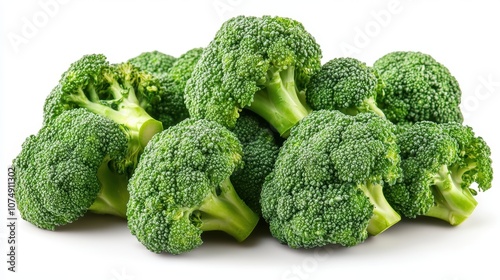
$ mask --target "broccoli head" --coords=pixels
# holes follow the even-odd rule
[[[242,146],[233,133],[217,123],[206,120],[196,120],[187,119],[154,136],[145,149],[138,166],[129,182],[130,199],[128,203],[127,214],[129,228],[139,241],[152,251],[157,253],[165,251],[174,254],[178,254],[192,250],[202,244],[201,232],[215,230],[224,231],[239,241],[245,240],[257,224],[259,217],[240,199],[230,181],[231,174],[242,165]]]
[[[304,91],[311,77],[321,66],[321,50],[312,35],[307,32],[301,23],[289,18],[265,16],[261,17],[239,16],[225,22],[210,43],[204,50],[186,86],[185,98],[187,107],[192,118],[203,118],[218,122],[229,128],[233,128],[241,110],[246,108],[258,114],[274,127],[285,138],[293,126],[310,112],[310,108],[306,105]]]
[[[377,106],[376,100],[378,96],[382,96],[384,84],[374,69],[368,66],[364,63],[354,58],[336,58],[329,61],[322,66],[321,70],[312,77],[307,89],[307,101],[313,110],[338,110],[346,114],[355,115],[360,112],[373,112],[384,118],[384,114]]]
[[[452,225],[458,225],[469,217],[475,209],[477,202],[473,196],[477,193],[472,187],[472,183],[477,183],[478,189],[484,191],[490,189],[493,174],[490,148],[482,138],[475,135],[471,127],[455,123],[438,124],[428,121],[413,123],[399,126],[397,135],[401,153],[401,166],[403,173],[403,180],[391,188],[385,189],[385,195],[392,206],[403,216],[413,218],[421,215],[434,217],[446,221]]]
[[[167,73],[160,78],[163,89],[168,98],[161,99],[161,106],[158,106],[161,111],[158,118],[163,124],[165,128],[176,124],[189,117],[189,112],[184,101],[184,92],[186,84],[192,73],[193,69],[201,55],[202,49],[200,48],[196,48],[188,51],[177,59]]]
[[[162,124],[151,116],[157,113],[156,105],[161,99],[161,87],[158,80],[149,73],[140,70],[129,63],[125,63],[110,65],[104,55],[98,54],[94,55],[87,55],[72,64],[62,76],[59,83],[47,98],[44,107],[44,124],[49,124],[64,111],[79,108],[84,108],[94,113],[105,117],[122,126],[127,134],[129,149],[128,155],[120,165],[120,172],[131,172],[137,164],[139,155],[153,135],[163,130]]]
[[[374,235],[379,234],[399,221],[400,217],[388,203],[383,194],[383,189],[395,183],[401,174],[399,152],[392,123],[371,113],[360,113],[355,116],[346,115],[338,111],[320,110],[314,111],[295,126],[279,152],[274,169],[266,179],[262,189],[261,197],[262,215],[269,224],[272,235],[282,242],[293,248],[303,247],[307,248],[333,244],[352,246],[363,242],[369,234]]]
[[[236,191],[243,201],[257,214],[261,215],[260,204],[260,195],[263,184],[267,175],[273,170],[275,161],[280,147],[279,141],[266,122],[252,112],[243,112],[236,123],[236,127],[232,130],[242,145],[243,155],[242,159],[244,163],[243,168],[236,170],[231,176],[231,181]]]
[[[176,58],[172,56],[155,50],[156,51],[144,52],[133,58],[127,61],[132,64],[136,67],[144,71],[146,71],[158,77],[162,77],[166,75],[176,61]]]
[[[385,90],[385,94],[377,97],[377,103],[388,119],[395,123],[403,123],[407,122],[411,123],[421,121],[430,121],[438,123],[455,122],[462,123],[463,117],[459,105],[461,101],[461,90],[457,81],[447,68],[438,62],[432,56],[419,52],[404,52],[400,51],[387,54],[374,63],[374,67],[378,72],[386,85]]]
[[[177,75],[185,75],[182,77],[188,79],[192,71],[186,66],[180,67],[179,65],[188,64],[184,55],[177,59],[169,55],[156,51],[151,52],[146,52],[128,61],[144,71],[147,71],[155,76],[159,80],[160,90],[159,100],[155,106],[155,111],[154,118],[162,122],[164,128],[174,125],[183,120],[189,117],[189,113],[184,103],[184,88],[181,89],[171,72],[174,68]]]
[[[76,220],[88,211],[125,217],[128,198],[127,186],[128,178],[125,174],[121,175],[114,171],[112,161],[121,161],[126,155],[128,147],[128,141],[127,136],[122,127],[108,119],[92,113],[81,108],[63,112],[42,127],[38,133],[27,138],[23,145],[20,153],[14,160],[16,185],[15,194],[19,211],[23,219],[41,228],[53,230],[58,226],[70,223]]]
[[[186,87],[187,82],[190,78],[196,65],[200,58],[203,52],[203,48],[194,48],[189,50],[185,53],[180,56],[170,69],[168,74],[174,82],[177,88],[178,92],[183,95]]]

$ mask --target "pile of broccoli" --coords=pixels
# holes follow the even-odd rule
[[[460,109],[461,91],[458,82],[448,69],[428,54],[411,51],[397,51],[386,54],[370,66],[354,57],[336,57],[324,63],[320,46],[299,21],[277,16],[240,16],[227,20],[206,47],[189,49],[177,58],[156,50],[142,53],[123,62],[110,63],[104,54],[88,54],[70,64],[45,100],[42,127],[26,139],[13,163],[16,181],[15,194],[19,211],[23,219],[42,229],[53,230],[77,220],[88,212],[115,215],[126,220],[130,231],[148,250],[157,253],[183,254],[201,245],[204,231],[219,231],[243,243],[258,225],[265,226],[278,241],[292,248],[311,248],[333,244],[354,246],[395,226],[402,219],[413,219],[421,216],[434,217],[452,225],[459,225],[470,217],[478,203],[474,196],[492,187],[493,174],[490,148],[484,139],[474,133],[473,128],[464,124]]]

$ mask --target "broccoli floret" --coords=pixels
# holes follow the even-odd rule
[[[189,117],[189,112],[184,101],[184,92],[187,81],[191,76],[193,70],[202,52],[202,48],[196,48],[190,50],[178,58],[166,74],[160,80],[167,97],[162,100],[162,106],[158,106],[162,109],[159,119],[163,124],[165,128],[176,124]]]
[[[355,115],[360,112],[373,112],[382,117],[385,117],[384,113],[377,107],[377,96],[382,97],[384,85],[375,70],[364,63],[354,58],[349,58],[336,58],[327,62],[322,66],[321,70],[312,77],[307,89],[307,101],[313,110],[338,110],[346,114]]]
[[[385,189],[385,195],[392,206],[403,216],[413,218],[423,215],[441,219],[453,225],[458,225],[468,218],[475,209],[477,202],[473,197],[477,192],[471,187],[474,182],[478,184],[478,189],[484,191],[491,187],[493,172],[490,148],[482,138],[475,135],[471,127],[455,123],[438,124],[428,121],[422,121],[414,124],[400,125],[397,132],[398,142],[401,152],[401,167],[403,171],[403,180],[391,188]]]
[[[53,230],[58,226],[73,222],[89,210],[97,213],[110,214],[122,217],[126,216],[126,205],[129,196],[127,190],[127,175],[121,175],[112,170],[112,161],[121,161],[126,155],[128,147],[127,135],[119,125],[107,119],[80,108],[63,112],[41,128],[38,133],[27,138],[23,144],[21,152],[14,160],[16,186],[15,195],[19,211],[23,219],[43,229]]]
[[[183,95],[186,87],[187,82],[190,78],[196,65],[200,58],[203,52],[203,48],[193,48],[180,56],[170,69],[168,74],[171,78],[176,86],[179,93]]]
[[[305,101],[304,91],[311,77],[321,66],[321,50],[312,35],[307,32],[301,23],[289,18],[265,16],[261,17],[239,16],[225,22],[210,43],[204,50],[186,86],[185,99],[191,118],[204,118],[215,121],[229,128],[233,128],[241,110],[245,108],[255,112],[273,126],[285,138],[293,126],[311,111]]]
[[[159,101],[162,94],[158,92],[162,90],[157,79],[147,72],[141,71],[129,63],[110,65],[104,55],[97,54],[95,55],[87,55],[72,64],[62,76],[59,83],[47,98],[44,108],[44,124],[49,124],[64,111],[79,108],[85,108],[95,114],[103,116],[124,127],[127,134],[129,147],[128,155],[122,163],[117,163],[118,172],[131,172],[137,164],[139,155],[153,135],[163,130],[162,124],[151,116],[156,113],[156,105]]]
[[[241,143],[243,151],[243,160],[244,164],[243,168],[236,170],[231,176],[231,181],[236,191],[243,201],[257,214],[261,215],[260,198],[261,189],[267,175],[273,170],[275,161],[280,147],[279,141],[267,124],[263,119],[249,111],[243,112],[237,121],[233,132]]]
[[[165,76],[172,67],[174,63],[178,60],[172,56],[155,50],[150,52],[144,52],[128,61],[136,67],[140,69],[148,72],[160,78]]]
[[[459,105],[461,101],[461,90],[457,81],[447,68],[429,55],[418,52],[404,52],[400,51],[387,54],[373,63],[375,68],[386,85],[385,90],[385,94],[377,97],[377,104],[389,120],[395,123],[403,123],[407,122],[412,123],[420,121],[432,121],[438,123],[455,122],[462,123],[463,117]]]
[[[233,133],[217,123],[206,120],[196,120],[187,119],[154,136],[146,148],[135,172],[129,182],[130,198],[127,211],[128,224],[132,234],[151,251],[159,253],[165,251],[175,255],[192,250],[202,244],[201,232],[215,230],[224,231],[239,241],[245,240],[257,224],[259,217],[240,199],[230,181],[231,174],[242,165],[242,146]]]
[[[293,248],[303,247],[307,248],[333,244],[352,246],[363,242],[369,234],[377,235],[398,222],[401,218],[388,203],[383,194],[383,189],[391,187],[401,175],[399,152],[392,123],[371,113],[360,113],[355,116],[346,115],[338,111],[319,110],[313,112],[296,125],[280,150],[273,172],[267,177],[262,189],[261,197],[262,215],[269,224],[272,235],[282,242]]]
[[[155,106],[155,113],[153,117],[161,122],[164,128],[174,125],[190,116],[185,106],[184,101],[183,92],[174,80],[170,72],[176,64],[182,63],[182,56],[178,59],[166,54],[156,51],[152,52],[146,52],[128,61],[144,71],[147,71],[155,76],[159,80],[161,97],[159,94],[159,100]],[[186,69],[179,69],[175,72],[180,72]]]

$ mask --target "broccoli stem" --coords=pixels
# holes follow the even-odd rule
[[[373,211],[373,215],[369,222],[367,230],[370,235],[377,235],[381,233],[395,224],[401,220],[400,216],[391,206],[386,199],[383,193],[383,188],[382,184],[368,183],[359,185],[359,187],[370,200],[370,201],[374,207]]]
[[[206,198],[202,205],[198,208],[201,219],[200,229],[204,231],[210,231],[217,230],[226,232],[240,242],[246,239],[254,229],[258,222],[259,216],[252,211],[241,199],[237,194],[229,178],[221,183],[220,188],[220,195],[214,194]]]
[[[369,111],[374,112],[374,113],[383,118],[385,118],[385,115],[382,110],[378,107],[374,98],[372,97],[369,98],[365,99],[363,102],[364,107],[366,107],[368,112]]]
[[[99,194],[93,204],[89,207],[89,211],[100,214],[107,214],[114,215],[119,217],[126,218],[126,213],[127,203],[129,199],[129,193],[127,190],[128,180],[128,176],[124,174],[119,174],[111,171],[108,165],[110,160],[106,158],[99,168],[97,174],[97,176],[101,186]]]
[[[280,71],[271,68],[268,72],[268,80],[263,84],[264,88],[255,94],[252,104],[247,108],[258,114],[268,122],[279,132],[282,137],[288,137],[291,128],[298,122],[310,113],[311,110],[308,105],[301,101],[301,97],[296,86],[294,78],[294,67],[290,66],[287,69]]]
[[[68,101],[72,102],[81,107],[85,108],[94,113],[106,117],[115,122],[124,126],[131,139],[137,139],[141,149],[145,147],[153,135],[163,130],[162,123],[154,119],[142,108],[136,103],[132,102],[128,99],[123,98],[123,89],[118,85],[113,84],[110,89],[114,97],[119,101],[117,110],[102,104],[98,103],[98,101],[90,101],[85,93],[81,88],[76,94],[72,94],[67,96]],[[97,98],[96,94],[90,90],[89,94],[93,99]],[[129,90],[128,96],[132,95],[135,96],[132,91]]]
[[[99,97],[97,93],[93,84],[91,82],[88,86],[86,91],[88,92],[89,100],[92,102],[99,102]]]
[[[433,188],[432,188],[434,196],[434,205],[423,215],[437,218],[446,221],[452,225],[458,225],[468,218],[471,215],[478,203],[474,198],[469,188],[462,188],[461,185],[462,180],[461,175],[474,167],[457,170],[457,174],[449,171],[448,166],[443,165],[435,176]]]
[[[343,113],[349,115],[354,116],[360,113],[361,112],[372,112],[385,119],[386,118],[384,113],[377,106],[375,99],[374,100],[373,96],[362,101],[362,103],[358,106],[354,106],[338,109]]]

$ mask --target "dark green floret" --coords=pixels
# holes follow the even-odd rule
[[[187,83],[190,78],[197,63],[201,57],[203,52],[203,48],[193,48],[181,55],[173,65],[168,74],[171,78],[180,93],[184,94],[185,89]]]
[[[412,123],[420,121],[430,121],[438,123],[456,122],[463,123],[463,117],[459,105],[461,101],[461,90],[457,81],[447,68],[429,55],[419,52],[406,52],[400,51],[387,54],[374,63],[374,67],[386,85],[385,90],[385,94],[377,97],[377,102],[378,106],[385,114],[388,119],[395,123]]]
[[[174,63],[175,63],[177,59],[170,55],[154,50],[156,51],[144,52],[137,56],[127,61],[132,64],[136,67],[144,71],[146,71],[160,78],[165,76],[172,67]]]
[[[242,109],[254,111],[274,127],[285,138],[293,126],[311,111],[305,100],[305,89],[311,77],[321,66],[321,51],[313,36],[307,32],[302,24],[290,18],[264,16],[262,17],[238,16],[225,22],[210,43],[204,50],[186,86],[186,105],[192,118],[203,118],[215,121],[229,128],[234,127]]]
[[[280,146],[278,139],[279,137],[272,132],[268,125],[263,119],[251,112],[243,112],[237,121],[233,132],[241,143],[243,151],[243,155],[242,159],[244,163],[243,168],[236,170],[231,176],[231,181],[237,193],[254,212],[261,215],[260,198],[260,193],[266,177],[273,170]]]
[[[217,123],[206,120],[196,120],[187,119],[154,136],[146,148],[136,170],[129,183],[130,198],[127,211],[128,224],[131,231],[141,243],[154,252],[168,252],[172,254],[179,254],[192,250],[202,244],[201,234],[205,231],[223,231],[241,242],[249,236],[260,218],[238,196],[230,180],[231,174],[242,165],[242,146],[233,133]]]
[[[167,97],[162,102],[162,111],[159,118],[163,123],[165,128],[176,124],[189,117],[189,112],[185,105],[184,94],[187,81],[190,77],[196,64],[200,57],[202,52],[202,48],[196,48],[190,50],[179,57],[173,64],[167,73],[161,78],[161,82]]]
[[[482,138],[475,135],[471,127],[455,123],[437,124],[432,122],[424,121],[409,125],[400,125],[397,134],[401,153],[403,176],[403,180],[385,191],[386,198],[402,216],[413,218],[423,215],[441,219],[453,225],[458,225],[468,218],[473,212],[477,204],[474,197],[477,193],[473,184],[477,184],[477,189],[484,191],[488,190],[491,186],[493,174],[490,148]]]
[[[96,54],[85,56],[73,63],[62,76],[59,83],[47,98],[44,108],[44,124],[49,124],[64,111],[79,108],[84,108],[98,115],[103,116],[123,127],[128,136],[129,150],[128,155],[118,168],[122,172],[132,172],[137,164],[139,155],[153,135],[163,130],[162,124],[151,116],[157,114],[157,105],[162,94],[158,80],[149,73],[140,70],[129,63],[125,63],[110,65],[104,55]]]
[[[170,71],[174,71],[178,75],[190,76],[192,69],[180,66],[186,64],[185,54],[177,59],[171,56],[157,51],[152,52],[146,52],[128,61],[137,67],[154,75],[159,81],[161,94],[155,108],[154,118],[162,122],[164,128],[174,125],[183,120],[189,117],[189,113],[184,103],[184,93],[185,81],[183,88],[179,84],[177,79],[176,81]]]
[[[73,222],[90,210],[97,213],[108,214],[125,217],[128,198],[127,185],[127,175],[118,173],[114,171],[115,161],[121,162],[126,156],[128,149],[128,142],[127,135],[119,125],[105,118],[92,113],[84,109],[76,109],[63,112],[42,127],[38,133],[27,138],[23,145],[20,153],[14,160],[16,186],[15,193],[18,208],[22,218],[40,228],[53,230],[57,227]]]
[[[313,76],[308,86],[306,96],[308,104],[315,110],[338,110],[346,114],[355,115],[360,112],[372,112],[382,117],[385,117],[384,113],[377,107],[377,97],[381,98],[384,93],[384,85],[382,81],[375,70],[364,63],[354,58],[345,57],[332,59],[323,65],[320,71]]]
[[[387,229],[399,221],[400,217],[388,203],[383,194],[383,189],[388,188],[397,181],[401,174],[399,152],[394,133],[394,124],[374,114],[368,113],[360,113],[355,116],[349,116],[337,111],[318,110],[314,111],[293,128],[289,137],[280,150],[273,172],[267,177],[263,187],[261,197],[262,215],[269,224],[271,232],[277,239],[293,248],[309,248],[332,244],[352,246],[363,242],[369,234],[376,235]]]

